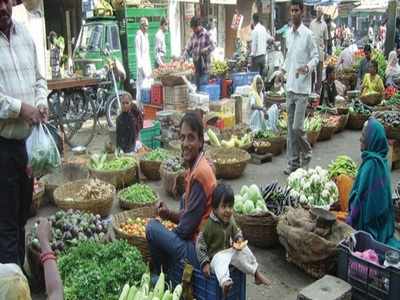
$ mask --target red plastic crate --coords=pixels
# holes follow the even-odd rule
[[[144,119],[147,120],[155,120],[157,112],[162,110],[162,107],[151,105],[144,105]]]
[[[163,104],[163,97],[164,99],[163,90],[163,86],[160,84],[154,84],[151,88],[150,95],[151,93],[151,104],[157,106],[162,106]]]
[[[230,87],[232,84],[232,80],[223,80],[222,84],[221,93],[221,97],[224,98],[228,98],[230,95]]]

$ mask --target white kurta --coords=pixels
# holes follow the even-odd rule
[[[143,32],[142,30],[138,30],[135,40],[136,49],[137,71],[137,82],[136,86],[137,90],[137,95],[136,99],[139,103],[141,100],[141,90],[145,82],[150,79],[152,71],[152,66],[151,66],[149,46],[148,34]]]

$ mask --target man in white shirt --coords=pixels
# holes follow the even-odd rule
[[[327,43],[329,37],[328,32],[328,28],[326,22],[322,18],[323,13],[322,11],[322,7],[317,7],[316,11],[317,15],[315,19],[310,23],[310,29],[313,33],[316,45],[319,47],[319,61],[316,72],[317,72],[316,77],[315,91],[318,93],[321,87],[322,75],[323,62],[325,58],[325,51]]]
[[[267,42],[273,38],[267,33],[266,28],[260,23],[258,14],[253,14],[253,20],[254,28],[251,34],[251,70],[254,72],[259,72],[260,75],[263,76],[263,74],[266,62]]]
[[[167,51],[165,39],[165,32],[167,32],[168,28],[168,22],[166,18],[162,17],[160,21],[160,27],[157,33],[156,34],[155,47],[156,57],[155,68],[157,68],[160,66],[164,65],[165,62],[164,59],[165,56]]]
[[[304,129],[304,124],[305,114],[308,102],[308,98],[311,92],[311,73],[318,63],[319,59],[318,50],[312,33],[302,22],[304,5],[302,0],[292,0],[291,5],[291,13],[293,25],[288,32],[287,44],[288,48],[286,59],[284,63],[283,70],[287,75],[287,81],[286,85],[287,95],[288,125],[287,147],[288,161],[288,169],[283,172],[288,175],[300,167],[307,167],[311,159],[311,147],[307,140]]]
[[[350,46],[348,41],[345,41],[344,44],[345,49],[342,51],[338,59],[337,66],[337,70],[340,71],[352,68],[352,67],[354,63],[354,59],[353,55],[357,50],[357,46],[354,47],[354,43]]]
[[[140,28],[137,32],[135,40],[136,49],[137,67],[137,72],[136,99],[140,104],[141,100],[141,90],[143,87],[144,82],[150,78],[152,71],[149,48],[148,30],[149,24],[147,18],[140,18]]]

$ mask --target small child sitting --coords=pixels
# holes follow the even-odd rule
[[[125,153],[131,153],[135,151],[136,142],[139,138],[140,131],[143,127],[143,114],[134,103],[130,94],[125,94],[121,96],[122,113],[117,117],[116,124],[117,148],[122,150]]]
[[[229,271],[229,265],[231,264],[244,273],[254,275],[256,285],[264,284],[269,285],[270,281],[262,274],[258,270],[258,264],[251,250],[246,246],[241,250],[232,247],[234,242],[243,242],[242,234],[233,217],[234,193],[230,186],[220,183],[215,189],[212,196],[212,207],[213,209],[205,226],[199,235],[196,244],[196,248],[197,256],[203,272],[206,277],[210,277],[210,268],[214,272],[226,298],[233,283]]]
[[[336,96],[338,95],[336,88],[335,79],[336,81],[335,67],[329,64],[326,68],[326,78],[324,82],[322,83],[322,87],[320,97],[321,105],[326,106],[334,107],[335,105]]]

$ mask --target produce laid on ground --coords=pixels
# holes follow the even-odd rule
[[[334,178],[339,176],[340,175],[346,175],[352,177],[356,177],[357,171],[357,166],[355,162],[349,157],[345,155],[341,155],[336,158],[328,167],[329,178],[334,179]]]
[[[299,197],[301,203],[305,203],[314,206],[320,206],[325,207],[330,205],[338,200],[338,190],[336,185],[329,177],[328,171],[318,166],[314,169],[305,170],[301,168],[292,173],[291,174],[288,179],[288,187],[292,189],[290,195],[294,197]]]
[[[278,182],[274,182],[264,187],[266,188],[261,188],[263,198],[266,204],[268,210],[273,213],[277,216],[281,215],[284,212],[286,207],[297,207],[299,204],[299,197],[293,197],[290,192],[290,188],[279,186]]]
[[[395,93],[395,94],[391,96],[388,100],[382,102],[382,105],[400,105],[400,93]]]
[[[170,289],[166,283],[166,279],[165,275],[162,271],[159,275],[158,279],[153,289],[151,289],[151,275],[149,269],[142,276],[140,283],[129,285],[129,283],[125,284],[119,297],[119,300],[140,300],[144,299],[149,300],[180,300],[183,290],[180,284],[176,286],[174,290]]]
[[[323,121],[321,117],[317,115],[316,116],[309,118],[311,117],[308,117],[305,119],[304,126],[306,132],[313,132],[320,131],[322,127]]]
[[[152,190],[152,188],[145,184],[134,184],[122,190],[118,193],[118,196],[122,199],[127,202],[138,204],[147,204],[154,203],[157,199],[158,198],[156,193]]]
[[[397,90],[396,88],[392,86],[389,86],[385,89],[384,94],[384,99],[387,100],[391,99],[393,96],[395,99],[400,97],[400,95],[398,95],[397,94]],[[400,98],[398,101],[400,102]],[[397,95],[397,97],[395,96]],[[383,102],[385,102],[384,100]]]
[[[171,153],[170,152],[166,150],[161,148],[158,148],[144,155],[143,159],[145,160],[152,161],[163,161],[171,157]]]
[[[121,222],[120,228],[124,233],[130,236],[137,236],[145,238],[145,230],[148,223],[151,219],[152,218],[139,218],[139,217],[134,219],[128,218],[126,222],[122,223]],[[165,220],[161,221],[160,219],[160,221],[168,230],[172,230],[178,226],[172,222]]]
[[[360,101],[358,100],[354,101],[353,101],[349,108],[350,113],[367,115],[368,116],[373,112],[371,108]]]
[[[214,76],[220,77],[224,77],[229,71],[229,67],[226,61],[213,60],[211,65],[211,69],[210,74]]]
[[[125,241],[115,241],[111,243],[101,244],[89,241],[85,241],[63,253],[58,260],[58,265],[64,287],[64,296],[66,300],[97,300],[101,299],[114,300],[118,300],[121,290],[126,283],[133,285],[141,279],[142,275],[146,270],[146,266],[143,261],[142,256],[136,247],[131,246]]]
[[[82,186],[80,191],[78,193],[75,198],[69,197],[62,199],[65,201],[97,201],[112,197],[114,190],[113,186],[97,179],[90,179],[89,183]]]
[[[165,76],[182,73],[190,73],[194,71],[194,65],[186,62],[176,61],[175,62],[167,63],[161,66],[153,71],[153,74],[155,78],[159,78]]]
[[[400,112],[398,111],[383,111],[385,112],[380,112],[375,114],[376,119],[380,121],[384,126],[393,127],[400,127]]]
[[[250,214],[256,214],[261,213],[269,211],[268,210],[260,190],[258,186],[254,184],[249,186],[243,185],[240,192],[238,195],[235,195],[234,210],[236,213],[249,215]]]
[[[181,159],[177,157],[171,157],[169,158],[163,162],[163,165],[162,165],[165,171],[173,173],[182,172],[185,170],[183,163]]]
[[[52,240],[50,241],[50,245],[53,251],[58,254],[73,246],[76,246],[79,242],[88,240],[95,241],[103,241],[107,232],[107,224],[103,221],[99,215],[95,215],[88,213],[83,213],[79,211],[69,210],[67,212],[63,211],[59,211],[48,218],[52,226]],[[29,236],[28,241],[36,251],[41,251],[37,233],[38,223],[35,223]]]
[[[93,154],[91,157],[89,166],[95,170],[100,171],[115,171],[127,169],[137,164],[137,163],[134,157],[126,156],[119,156],[117,155],[110,157],[105,154],[100,155],[98,154]]]

